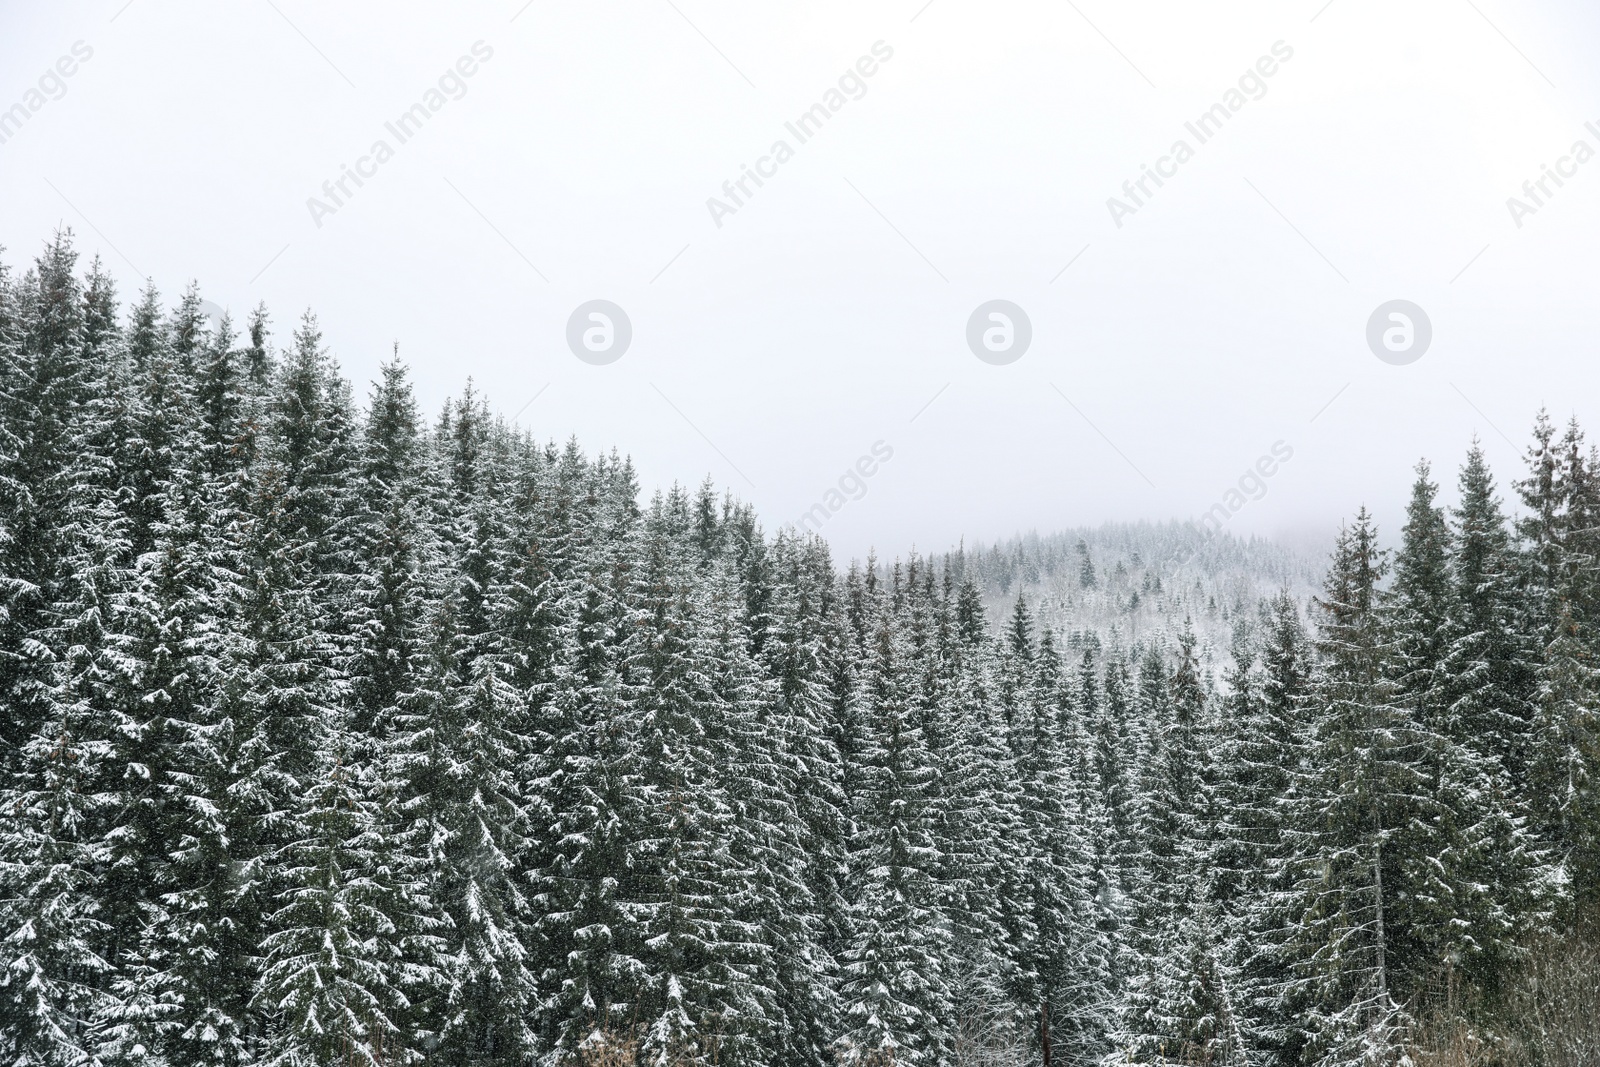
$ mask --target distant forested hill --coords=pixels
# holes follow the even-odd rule
[[[1319,589],[1327,555],[1311,555],[1259,538],[1239,538],[1228,534],[1208,535],[1196,523],[1116,523],[1043,535],[1032,533],[987,546],[979,544],[962,553],[958,566],[977,583],[994,618],[1004,618],[1020,595],[1032,605],[1044,623],[1063,634],[1064,642],[1074,647],[1110,640],[1135,642],[1147,639],[1175,640],[1187,620],[1208,652],[1226,651],[1236,625],[1257,615],[1261,604],[1283,591],[1305,606]]]

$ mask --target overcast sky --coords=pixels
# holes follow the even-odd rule
[[[1600,13],[1580,0],[1302,0],[1254,3],[970,2],[752,4],[704,0],[476,2],[408,7],[256,0],[224,5],[108,0],[81,4],[0,3],[0,240],[13,267],[28,262],[61,224],[102,257],[128,300],[148,276],[170,300],[190,281],[237,317],[264,299],[282,343],[308,306],[360,396],[396,340],[430,412],[473,378],[499,410],[542,435],[631,453],[646,490],[707,475],[755,503],[769,527],[799,518],[865,455],[891,453],[821,528],[844,554],[900,551],[1106,520],[1189,517],[1211,508],[1278,441],[1292,451],[1228,528],[1270,535],[1332,525],[1364,501],[1395,527],[1415,460],[1432,457],[1447,481],[1475,433],[1504,481],[1515,474],[1538,406],[1600,426],[1595,350],[1600,166],[1574,143],[1600,150]],[[1432,324],[1429,348],[1405,366],[1381,360],[1368,345],[1368,319],[1389,300],[1412,301]],[[596,366],[568,348],[568,319],[596,298],[624,309],[633,335],[621,358]],[[1033,335],[1021,357],[997,366],[968,347],[968,318],[991,299],[1021,307]]]

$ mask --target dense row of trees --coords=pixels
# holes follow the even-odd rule
[[[1313,620],[1285,594],[1240,619],[1224,677],[1212,678],[1191,631],[1068,647],[1019,598],[1003,621],[987,618],[980,575],[958,554],[836,569],[819,539],[762,531],[750,509],[705,488],[656,494],[645,507],[626,461],[539,443],[498,419],[471,389],[427,425],[395,360],[359,410],[307,315],[281,350],[270,346],[266,311],[210,329],[193,288],[169,311],[147,290],[125,316],[97,264],[81,277],[64,236],[25,274],[0,279],[0,1058],[28,1067],[368,1064],[849,1064],[1060,1063],[1387,1064],[1443,1011],[1510,1050],[1530,949],[1574,924],[1600,890],[1594,613],[1600,610],[1600,482],[1579,434],[1539,424],[1515,522],[1502,511],[1480,453],[1468,456],[1458,506],[1445,512],[1423,467],[1392,560],[1364,512],[1342,534]]]

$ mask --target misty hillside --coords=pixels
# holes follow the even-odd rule
[[[962,554],[961,567],[982,589],[992,619],[1003,621],[1021,595],[1069,649],[1098,648],[1101,642],[1173,644],[1188,622],[1198,636],[1202,662],[1213,663],[1226,653],[1238,624],[1256,622],[1262,605],[1283,591],[1304,608],[1319,588],[1327,560],[1259,538],[1241,539],[1227,533],[1207,537],[1194,523],[1110,523],[1045,535],[1032,533],[992,545],[976,544]]]

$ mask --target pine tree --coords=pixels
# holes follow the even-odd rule
[[[96,1026],[116,964],[105,953],[103,814],[107,806],[108,748],[99,698],[117,644],[109,620],[126,548],[125,531],[113,504],[102,449],[108,413],[100,398],[111,372],[95,363],[108,339],[102,312],[110,296],[104,276],[95,269],[88,294],[74,280],[70,234],[60,234],[19,288],[0,270],[0,642],[0,707],[6,709],[0,729],[0,1052],[21,1065],[97,1064]]]
[[[1238,995],[1241,984],[1227,937],[1225,910],[1230,888],[1227,871],[1218,866],[1230,856],[1212,809],[1217,786],[1209,757],[1212,729],[1208,698],[1195,648],[1197,640],[1188,624],[1180,634],[1175,665],[1169,678],[1155,649],[1148,652],[1142,680],[1152,712],[1152,739],[1143,774],[1140,826],[1143,868],[1138,967],[1125,996],[1117,1042],[1127,1055],[1146,1061],[1244,1063],[1246,1023]]]
[[[601,504],[597,475],[571,445],[558,461],[558,512],[571,508],[573,534],[559,568],[560,649],[553,698],[536,728],[535,747],[540,752],[534,812],[542,822],[529,832],[539,851],[532,861],[533,905],[540,953],[537,980],[542,994],[537,1016],[542,1041],[562,1063],[611,1047],[625,1047],[638,1020],[633,1011],[643,979],[640,929],[627,907],[619,874],[639,863],[638,848],[626,832],[633,810],[624,768],[633,757],[635,732],[623,688],[619,635],[626,625],[618,610],[628,571],[619,546],[600,534],[596,520]]]
[[[288,472],[273,440],[274,457],[252,472],[245,504],[233,535],[239,579],[229,599],[234,628],[218,712],[231,736],[226,751],[229,835],[243,862],[229,871],[239,882],[231,888],[241,902],[234,913],[251,919],[268,914],[274,900],[280,913],[309,869],[296,855],[297,844],[309,840],[304,799],[317,784],[326,782],[324,739],[340,712],[336,672],[339,658],[326,621],[331,605],[318,595],[317,552],[286,504],[292,496]],[[279,1003],[262,991],[265,975],[256,975],[255,1005]],[[268,932],[256,927],[247,936],[258,939]]]
[[[0,504],[4,505],[0,542],[0,696],[8,712],[0,721],[0,759],[9,760],[51,716],[48,692],[54,670],[53,651],[45,633],[53,626],[52,608],[61,598],[64,564],[73,550],[68,537],[82,420],[92,394],[94,372],[85,355],[83,298],[74,271],[76,258],[69,231],[58,233],[31,271],[17,284],[0,278],[0,405]]]
[[[1036,1032],[1039,1005],[1030,967],[1030,945],[1036,941],[1025,866],[1017,861],[1028,845],[1015,759],[998,700],[992,651],[986,644],[968,645],[961,635],[958,619],[953,619],[946,645],[944,698],[936,710],[941,721],[930,753],[941,769],[941,790],[933,807],[943,906],[951,927],[951,964],[969,984],[950,979],[956,999],[958,1040],[984,1047],[1009,1034],[1024,1047]]]
[[[1295,1062],[1300,1044],[1298,1029],[1283,997],[1292,979],[1290,943],[1298,915],[1294,891],[1293,817],[1307,770],[1309,655],[1298,605],[1282,592],[1264,610],[1259,646],[1259,675],[1251,678],[1240,656],[1236,670],[1248,673],[1235,688],[1234,713],[1228,720],[1231,737],[1225,751],[1227,789],[1223,792],[1236,875],[1229,933],[1238,941],[1229,955],[1239,968],[1240,1010],[1250,1030],[1247,1039],[1253,1050],[1270,1054],[1280,1063]]]
[[[257,856],[232,836],[240,822],[234,797],[233,724],[227,713],[226,678],[235,653],[224,626],[232,589],[228,548],[216,532],[218,513],[199,473],[179,468],[165,485],[154,544],[127,603],[124,654],[142,668],[125,679],[119,693],[115,759],[141,771],[127,776],[118,797],[117,826],[108,836],[114,904],[140,936],[121,944],[120,953],[137,959],[142,972],[113,1009],[115,1051],[140,1046],[178,1061],[230,1065],[248,1060],[249,1001],[259,929],[248,917],[252,907],[241,872]]]
[[[469,390],[441,423],[442,498],[435,505],[444,536],[435,561],[438,585],[435,607],[426,623],[426,644],[411,687],[402,698],[386,763],[399,781],[399,795],[390,803],[400,824],[392,833],[401,852],[426,865],[430,883],[419,902],[441,911],[442,956],[431,952],[432,940],[411,942],[425,951],[420,966],[442,971],[440,989],[418,991],[430,1006],[439,1056],[451,1062],[519,1063],[534,1041],[528,1019],[535,1001],[528,936],[528,903],[521,879],[527,825],[519,766],[529,753],[524,695],[513,683],[514,667],[498,635],[506,610],[504,546],[507,542],[501,508],[509,458],[508,442],[495,432],[480,401]]]
[[[244,524],[250,459],[247,382],[233,354],[226,321],[216,333],[202,330],[198,294],[192,287],[170,320],[156,330],[152,294],[147,292],[131,333],[142,380],[128,430],[148,462],[124,480],[135,489],[133,535],[150,546],[138,558],[123,608],[122,663],[130,665],[113,694],[117,761],[135,767],[119,797],[117,822],[107,838],[112,859],[110,901],[117,915],[118,953],[135,963],[107,1016],[108,1058],[127,1056],[133,1049],[183,1062],[231,1065],[249,1061],[254,1023],[250,1010],[259,942],[260,816],[249,793],[250,739],[240,729],[240,697],[232,672],[249,653],[232,627],[244,596],[236,536]]]
[[[104,990],[113,969],[102,950],[107,929],[101,906],[106,850],[95,832],[104,806],[107,746],[97,735],[96,716],[87,688],[75,670],[57,694],[52,715],[15,754],[7,784],[0,791],[0,998],[0,1052],[20,1067],[81,1067],[98,1063],[95,1025],[107,1006]]]
[[[1127,663],[1120,651],[1114,651],[1105,658],[1101,678],[1101,714],[1095,722],[1095,766],[1103,786],[1112,833],[1111,851],[1115,861],[1120,892],[1124,899],[1130,898],[1138,883],[1138,802],[1136,780],[1144,735],[1136,723],[1132,697],[1132,686]],[[1084,691],[1088,691],[1088,684],[1081,681]]]
[[[391,731],[403,697],[411,690],[423,644],[425,599],[429,592],[423,572],[431,547],[426,540],[423,459],[416,404],[402,364],[393,360],[382,367],[382,380],[374,387],[361,442],[359,500],[353,549],[356,566],[348,628],[352,635],[352,660],[349,667],[357,710],[357,734],[369,736],[378,746]]]
[[[279,888],[262,942],[263,968],[255,1002],[272,1026],[265,1063],[295,1067],[341,1062],[377,1066],[394,1056],[398,1027],[394,1015],[405,1001],[395,982],[396,928],[390,917],[392,889],[385,881],[387,847],[373,781],[352,758],[351,746],[337,721],[324,720],[318,767],[295,814],[296,837],[277,854]]]
[[[848,818],[841,786],[841,758],[827,731],[840,634],[832,564],[822,543],[778,534],[772,551],[771,627],[759,653],[763,673],[771,680],[772,717],[781,724],[790,798],[781,816],[792,823],[784,838],[791,855],[774,857],[779,864],[803,869],[804,893],[792,888],[775,901],[791,927],[770,944],[776,975],[779,1019],[784,1029],[778,1058],[821,1066],[829,1056],[828,1045],[837,1030],[837,957],[850,937],[844,884]]]
[[[1060,780],[1062,820],[1051,835],[1051,855],[1060,874],[1057,891],[1066,901],[1049,925],[1039,923],[1044,943],[1059,943],[1061,954],[1039,968],[1050,1010],[1041,1027],[1041,1043],[1047,1038],[1073,1062],[1096,1062],[1106,1050],[1111,1009],[1116,991],[1116,936],[1121,920],[1121,905],[1117,897],[1116,863],[1112,853],[1110,817],[1094,772],[1088,726],[1092,712],[1080,703],[1057,649],[1055,635],[1048,629],[1041,635],[1036,685],[1048,707],[1045,721],[1039,723],[1040,736],[1055,748],[1054,757],[1046,757],[1040,778]]]
[[[838,1053],[847,1064],[939,1063],[949,1055],[950,992],[944,974],[949,926],[938,905],[932,874],[939,860],[929,825],[926,796],[932,771],[923,733],[916,725],[901,666],[908,658],[902,637],[884,618],[872,638],[861,695],[871,727],[852,858],[853,871],[859,872],[861,895],[854,923],[856,931],[844,963],[844,1031]]]
[[[1481,448],[1472,447],[1460,474],[1461,501],[1454,513],[1454,550],[1451,560],[1454,608],[1448,635],[1450,646],[1444,665],[1451,734],[1460,742],[1501,763],[1515,788],[1525,785],[1535,659],[1523,634],[1524,605],[1519,601],[1510,537]]]
[[[1402,1006],[1417,984],[1415,971],[1426,959],[1400,906],[1412,885],[1429,879],[1426,856],[1407,835],[1437,812],[1426,801],[1428,778],[1421,762],[1426,740],[1385,672],[1392,655],[1379,617],[1379,583],[1388,565],[1365,509],[1340,534],[1319,610],[1318,667],[1310,689],[1317,716],[1309,763],[1294,821],[1296,893],[1300,901],[1296,938],[1296,983],[1289,993],[1308,1030],[1308,1056],[1321,1067],[1397,1062],[1407,1020]]]
[[[1431,512],[1432,488],[1421,471],[1401,559],[1401,585],[1396,591],[1401,635],[1420,633],[1405,640],[1409,673],[1406,698],[1431,741],[1427,762],[1441,814],[1431,852],[1442,883],[1436,892],[1417,895],[1434,912],[1427,922],[1433,958],[1445,960],[1478,990],[1496,991],[1520,957],[1519,940],[1543,921],[1551,902],[1547,853],[1528,831],[1526,796],[1537,667],[1528,634],[1529,603],[1517,586],[1517,564],[1480,449],[1473,448],[1461,473],[1462,501],[1455,514],[1448,584],[1441,580],[1442,521]],[[1419,681],[1432,678],[1431,692],[1419,692]]]
[[[1530,781],[1534,809],[1546,839],[1553,842],[1574,895],[1581,905],[1591,905],[1600,891],[1600,674],[1594,665],[1590,644],[1583,640],[1570,606],[1564,606],[1557,629],[1544,653],[1532,746]]]
[[[1600,772],[1600,679],[1592,665],[1597,645],[1592,630],[1595,519],[1593,475],[1584,454],[1582,433],[1574,421],[1558,442],[1548,418],[1541,412],[1535,427],[1535,442],[1528,455],[1528,476],[1516,485],[1528,514],[1519,521],[1529,629],[1542,647],[1529,743],[1529,790],[1533,819],[1544,841],[1549,843],[1575,898],[1586,905],[1596,894],[1600,834],[1595,781]]]
[[[635,773],[641,802],[640,859],[632,884],[631,909],[643,924],[645,989],[640,992],[641,1055],[656,1063],[740,1061],[760,1048],[772,994],[761,979],[772,972],[757,935],[758,920],[772,915],[761,897],[773,862],[770,816],[741,769],[752,756],[749,718],[763,700],[749,665],[738,665],[746,653],[738,634],[726,634],[716,650],[709,643],[715,628],[694,624],[694,615],[712,609],[727,618],[734,586],[724,576],[719,605],[697,603],[686,553],[672,542],[689,531],[664,523],[659,500],[648,520],[644,557],[632,598],[636,617],[623,653],[639,731]],[[743,917],[736,906],[749,901]]]

